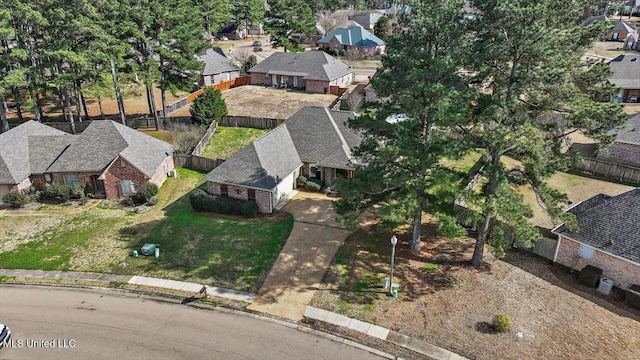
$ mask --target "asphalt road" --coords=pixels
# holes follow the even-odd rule
[[[0,322],[8,325],[12,331],[13,347],[0,349],[0,359],[33,359],[44,360],[67,359],[155,359],[226,359],[279,359],[380,359],[371,353],[315,335],[251,317],[156,301],[129,294],[123,294],[106,291],[89,291],[70,289],[0,286]],[[35,343],[44,346],[42,340],[55,347],[33,347]]]

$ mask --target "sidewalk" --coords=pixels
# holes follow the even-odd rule
[[[310,306],[307,306],[304,315],[304,319],[324,322],[333,325],[346,328],[386,341],[390,342],[426,356],[430,359],[441,360],[466,360],[466,358],[448,350],[432,345],[412,337],[372,324],[321,309]]]
[[[118,282],[136,285],[139,285],[197,293],[202,288],[202,284],[193,283],[162,279],[148,277],[82,272],[45,271],[41,270],[16,270],[0,269],[0,276],[13,276],[29,278],[70,279],[87,280],[111,282]],[[237,301],[241,301],[251,303],[254,298],[254,294],[216,287],[206,285],[208,294],[212,296],[221,297]]]

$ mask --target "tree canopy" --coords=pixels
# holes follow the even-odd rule
[[[205,125],[209,125],[211,122],[219,120],[228,113],[225,101],[222,97],[220,90],[209,87],[205,89],[203,93],[196,97],[190,109],[190,113],[194,122]]]
[[[269,0],[268,2],[270,9],[267,13],[266,18],[265,29],[269,32],[272,46],[275,48],[280,47],[284,47],[285,51],[299,51],[301,50],[297,43],[291,38],[293,34],[307,38],[315,29],[316,20],[311,11],[310,7],[302,0]]]

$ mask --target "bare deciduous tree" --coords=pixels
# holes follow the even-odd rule
[[[324,11],[320,13],[318,22],[325,32],[327,34],[338,27],[345,26],[349,18],[344,14],[336,13],[328,11]]]
[[[233,52],[233,56],[242,64],[244,64],[252,54],[251,50],[247,47],[240,47]]]
[[[359,61],[366,59],[367,56],[365,52],[361,49],[354,47],[349,47],[346,52],[345,56],[344,57],[349,64],[352,65],[356,62]]]

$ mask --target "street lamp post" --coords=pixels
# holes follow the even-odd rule
[[[394,234],[391,238],[392,249],[391,256],[391,265],[390,276],[389,289],[389,293],[392,297],[393,295],[393,283],[394,263],[395,251],[395,247],[397,243],[397,238]]]

